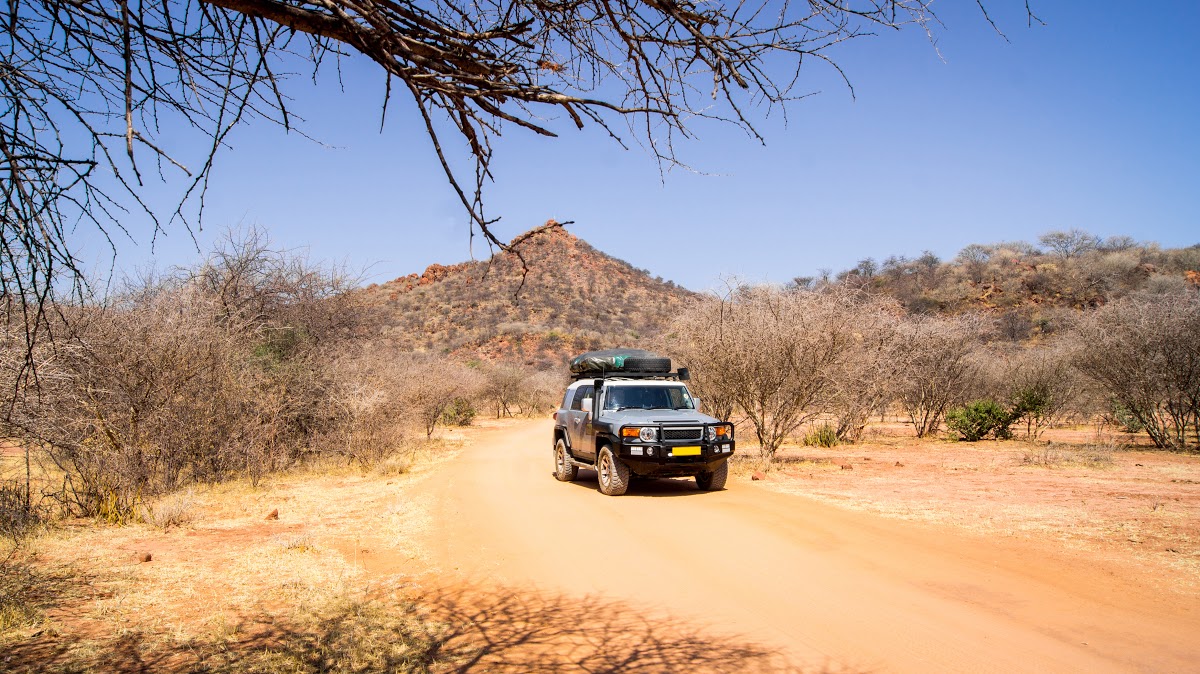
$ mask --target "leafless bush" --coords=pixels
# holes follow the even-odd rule
[[[431,437],[437,425],[442,422],[444,413],[458,397],[472,398],[477,396],[483,380],[476,371],[461,364],[439,358],[415,357],[404,371],[403,388],[400,396],[405,412],[417,420],[427,438]]]
[[[334,416],[334,421],[318,442],[325,452],[341,455],[365,470],[386,462],[403,449],[405,438],[405,424],[403,398],[407,362],[391,353],[366,346],[346,349],[329,363],[328,409]]]
[[[711,360],[720,357],[722,343],[729,347],[733,345],[732,336],[727,337],[714,331],[723,329],[724,305],[707,298],[702,305],[697,306],[677,317],[664,344],[664,348],[690,370],[689,389],[699,399],[703,412],[727,422],[732,418],[736,405],[731,387],[721,380],[724,370]]]
[[[946,412],[951,406],[966,402],[978,366],[970,358],[981,331],[981,324],[978,318],[969,316],[951,318],[915,316],[902,323],[899,332],[897,349],[904,355],[904,364],[901,373],[899,397],[919,437],[924,437],[937,431]]]
[[[780,445],[797,427],[826,408],[834,392],[830,371],[843,363],[854,341],[842,310],[843,296],[812,291],[788,291],[765,287],[737,287],[725,298],[700,302],[683,314],[673,327],[674,351],[693,371],[701,396],[708,396],[709,406],[720,405],[728,413],[735,404],[753,426],[763,458],[770,460]]]
[[[518,403],[523,414],[527,416],[534,416],[546,413],[556,408],[560,402],[567,380],[560,371],[540,370],[529,374],[522,380]]]
[[[828,364],[828,371],[832,384],[830,410],[836,417],[836,436],[839,441],[852,443],[860,440],[870,415],[889,405],[896,398],[906,361],[905,356],[900,350],[899,325],[902,320],[903,310],[895,301],[875,300],[842,303],[843,321],[851,332],[852,339],[846,357]]]
[[[498,364],[487,368],[483,374],[483,381],[480,393],[481,398],[495,414],[496,418],[513,416],[513,408],[518,407],[524,383],[529,374],[525,369],[511,364]]]
[[[1021,352],[1015,359],[1005,377],[1005,396],[1018,422],[1024,424],[1026,438],[1036,440],[1043,431],[1074,411],[1081,400],[1084,386],[1070,362],[1070,354],[1066,349],[1055,346],[1035,346]]]
[[[28,499],[27,485],[19,480],[0,480],[0,537],[9,541],[14,547],[19,545],[42,525],[45,519],[43,509]]]
[[[1191,444],[1200,444],[1200,297],[1194,289],[1175,293],[1131,296],[1103,307],[1081,322],[1073,335],[1075,365],[1143,426],[1157,447],[1183,451]]]

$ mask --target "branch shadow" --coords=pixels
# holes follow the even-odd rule
[[[85,641],[79,637],[10,644],[0,666],[4,671],[110,672],[425,672],[441,674],[484,672],[579,672],[584,674],[681,672],[747,674],[774,672],[850,672],[841,668],[796,666],[777,650],[739,636],[660,615],[649,615],[626,602],[525,591],[504,587],[460,586],[414,590],[410,586],[380,590],[352,599],[343,598],[315,608],[296,607],[282,614],[257,613],[245,617],[226,637],[175,641],[165,635],[114,626],[110,638]]]

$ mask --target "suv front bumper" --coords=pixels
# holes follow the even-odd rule
[[[618,456],[631,470],[634,474],[642,476],[689,476],[713,471],[735,452],[735,442],[731,440],[710,443],[702,442],[673,444],[655,443],[622,443],[616,448]]]

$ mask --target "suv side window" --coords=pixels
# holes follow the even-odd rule
[[[582,405],[581,404],[584,399],[591,399],[594,394],[594,385],[583,385],[577,389],[573,400],[570,409],[575,410],[582,410]]]

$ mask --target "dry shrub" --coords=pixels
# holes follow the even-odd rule
[[[337,454],[365,469],[386,463],[403,450],[406,440],[402,395],[406,372],[405,364],[397,358],[379,350],[364,346],[354,349],[348,348],[328,365],[331,382],[328,392],[328,408],[335,420],[317,442],[325,453]]]
[[[182,527],[190,524],[195,520],[198,502],[193,491],[189,490],[165,496],[156,503],[143,506],[141,519],[160,529],[166,529],[173,526]]]
[[[1145,429],[1156,446],[1179,451],[1200,445],[1200,297],[1194,289],[1159,295],[1145,294],[1126,298],[1101,308],[1081,322],[1073,334],[1075,365]]]
[[[481,403],[498,418],[519,414],[529,416],[541,414],[555,408],[560,400],[564,388],[567,382],[561,371],[541,370],[509,363],[503,363],[484,367],[478,396]]]
[[[218,481],[246,475],[255,483],[263,475],[296,462],[312,436],[332,422],[326,408],[327,373],[322,369],[321,347],[348,328],[341,299],[346,282],[337,272],[313,268],[303,260],[268,250],[262,236],[251,232],[245,239],[227,242],[202,267],[130,281],[106,298],[59,309],[55,343],[42,343],[33,356],[39,360],[38,386],[13,402],[10,424],[15,434],[30,445],[42,447],[65,478],[57,496],[66,513],[103,518],[118,523],[132,520],[146,502],[189,483]],[[5,373],[11,381],[18,375],[10,368]]]
[[[829,364],[827,372],[832,382],[832,393],[829,403],[829,411],[836,416],[835,434],[838,442],[855,443],[861,439],[870,416],[884,409],[894,401],[904,376],[907,355],[900,350],[900,326],[903,310],[896,302],[883,299],[851,296],[841,305],[844,315],[842,319],[851,331],[852,339],[847,357]]]
[[[0,562],[0,637],[12,630],[37,625],[42,621],[43,615],[38,604],[38,600],[43,584],[33,567],[10,558]]]
[[[495,414],[496,418],[512,416],[521,392],[522,384],[528,374],[524,369],[512,364],[498,364],[486,368],[483,373],[484,380],[480,392],[480,398]]]
[[[542,370],[531,372],[527,370],[525,377],[522,381],[518,401],[522,414],[529,416],[541,415],[557,408],[568,382],[563,370]]]
[[[26,483],[15,480],[1,480],[0,485],[0,537],[10,542],[14,547],[18,546],[28,537],[36,532],[46,520],[44,509],[32,501]]]
[[[937,432],[947,411],[953,406],[964,403],[969,397],[974,384],[978,366],[971,356],[983,331],[979,317],[966,315],[952,318],[921,316],[910,317],[899,326],[897,349],[904,357],[904,365],[900,374],[899,399],[914,426],[918,437],[924,437]]]
[[[1069,351],[1055,346],[1030,348],[1021,352],[1012,364],[1005,378],[1006,398],[1018,423],[1024,426],[1026,439],[1036,440],[1046,428],[1050,427],[1075,411],[1082,397],[1083,385],[1077,373],[1071,365]]]
[[[405,365],[400,394],[400,400],[405,413],[415,419],[427,438],[431,437],[437,425],[442,422],[446,412],[459,397],[471,398],[476,397],[482,385],[482,379],[477,371],[462,364],[440,358],[412,355]]]
[[[314,551],[316,547],[312,534],[305,532],[304,533],[288,534],[281,534],[276,536],[274,540],[277,545],[282,549],[287,551],[304,552]]]
[[[728,417],[736,406],[752,425],[765,459],[771,459],[780,445],[798,427],[827,407],[835,392],[829,372],[844,363],[854,343],[853,331],[845,318],[845,294],[742,286],[734,288],[726,297],[699,302],[681,316],[673,327],[673,349],[694,372],[697,390],[710,409]]]

